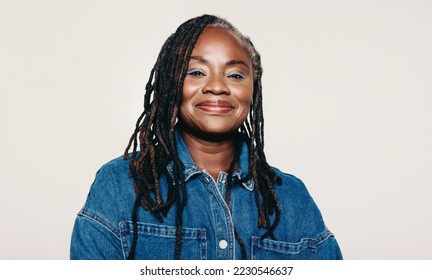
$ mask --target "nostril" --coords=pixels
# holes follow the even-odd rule
[[[221,95],[228,95],[230,94],[229,91],[225,90],[207,90],[202,92],[205,94]]]
[[[208,94],[220,95],[221,94],[230,94],[230,90],[229,88],[222,80],[218,79],[213,79],[207,83],[203,88],[203,93]]]

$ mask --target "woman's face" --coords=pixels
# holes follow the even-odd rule
[[[189,129],[200,134],[219,135],[236,131],[247,118],[253,93],[253,74],[252,63],[249,57],[249,52],[240,39],[226,29],[214,27],[207,27],[201,34],[193,50],[188,66],[188,71],[184,81],[183,92],[183,99],[180,109],[179,117],[183,124]]]

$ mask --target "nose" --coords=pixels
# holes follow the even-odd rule
[[[230,89],[227,85],[225,80],[223,76],[216,75],[208,76],[208,80],[202,89],[203,93],[206,94],[210,94],[219,95],[223,94],[228,95],[230,94]]]

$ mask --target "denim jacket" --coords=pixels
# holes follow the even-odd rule
[[[227,174],[221,171],[216,182],[207,171],[197,169],[179,131],[175,130],[178,154],[184,165],[187,193],[187,201],[183,216],[182,243],[180,251],[180,259],[215,260],[241,259],[241,250],[234,236],[234,225],[246,248],[248,259],[341,259],[342,255],[336,240],[332,233],[326,228],[319,210],[302,182],[297,178],[274,168],[275,172],[282,180],[282,186],[275,185],[275,189],[281,209],[280,223],[274,231],[277,240],[269,238],[260,238],[267,230],[258,228],[258,215],[252,180],[239,185],[235,179],[228,206],[224,200]],[[70,259],[126,259],[131,249],[133,230],[131,214],[135,199],[133,179],[129,177],[129,161],[122,158],[117,158],[107,163],[98,171],[94,182],[91,187],[85,204],[78,214],[73,230],[70,254]],[[173,259],[176,239],[175,206],[170,209],[162,224],[152,214],[141,207],[138,212],[138,237],[135,259]],[[243,142],[238,169],[232,177],[243,178],[248,172],[248,146]],[[163,176],[159,179],[161,186],[166,186],[166,180]],[[166,195],[166,188],[161,188],[162,196]],[[172,163],[167,167],[172,174]]]

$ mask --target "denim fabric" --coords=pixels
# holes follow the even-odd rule
[[[282,186],[274,186],[281,208],[281,220],[275,231],[276,240],[259,238],[267,231],[258,229],[258,216],[252,180],[241,184],[234,183],[229,204],[224,201],[227,174],[222,171],[216,181],[204,170],[200,170],[196,167],[177,129],[176,136],[178,153],[184,165],[187,188],[187,202],[183,217],[182,244],[180,258],[201,260],[212,259],[224,260],[231,259],[241,259],[241,250],[234,236],[234,225],[246,247],[248,259],[341,259],[342,255],[336,240],[332,233],[326,228],[319,210],[304,185],[298,178],[274,169],[283,182]],[[106,164],[97,172],[96,179],[92,185],[86,202],[76,219],[72,236],[70,259],[126,259],[130,251],[133,235],[133,228],[131,215],[135,198],[133,179],[129,178],[129,161],[121,158],[117,158]],[[173,259],[176,239],[175,214],[176,210],[173,206],[161,224],[151,213],[140,208],[138,214],[138,239],[135,257],[139,259]],[[248,168],[248,145],[243,144],[238,168],[233,177],[241,178],[246,175]],[[160,177],[161,186],[166,186],[166,178]],[[166,196],[166,188],[161,188],[162,196]],[[172,174],[172,164],[167,167]]]

